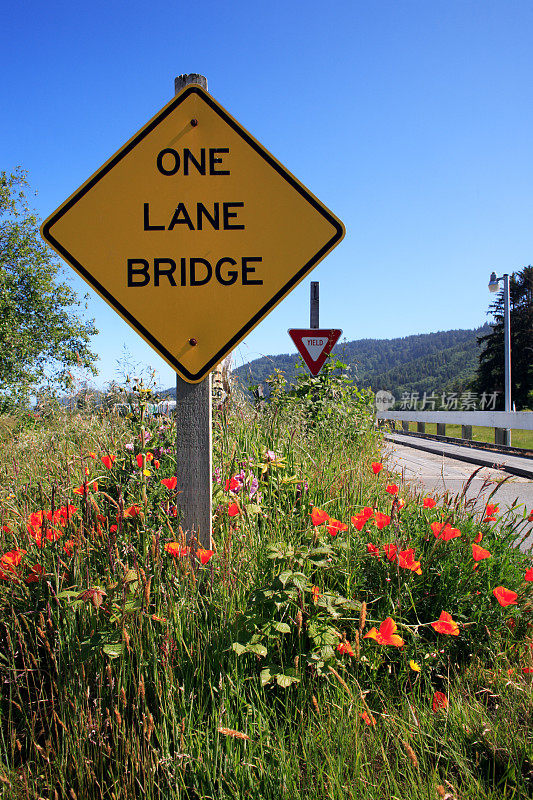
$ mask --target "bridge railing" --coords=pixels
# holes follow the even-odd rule
[[[409,423],[414,421],[417,425],[417,432],[425,434],[425,425],[429,423],[437,423],[437,436],[446,436],[446,425],[461,425],[463,439],[472,440],[472,426],[495,428],[495,444],[506,444],[506,430],[533,430],[533,412],[476,411],[377,411],[377,419],[381,422],[382,420],[401,421],[403,430],[409,432]]]

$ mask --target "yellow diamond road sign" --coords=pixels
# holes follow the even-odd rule
[[[203,89],[191,84],[172,100],[43,223],[42,236],[188,383],[200,382],[344,237],[343,224]]]

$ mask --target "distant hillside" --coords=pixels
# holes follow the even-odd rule
[[[474,376],[478,359],[477,337],[490,331],[490,326],[485,325],[474,330],[455,330],[416,335],[388,340],[365,339],[341,343],[334,348],[333,353],[352,369],[357,384],[360,388],[385,389],[391,391],[398,399],[403,392],[435,393],[466,390]],[[300,356],[296,353],[262,357],[238,368],[234,372],[244,387],[261,383],[277,368],[283,372],[289,383],[295,380],[295,366]]]

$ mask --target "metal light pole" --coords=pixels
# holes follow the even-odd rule
[[[509,276],[506,272],[502,277],[497,277],[495,272],[492,272],[490,278],[488,286],[489,290],[494,293],[498,291],[499,287],[499,282],[503,280],[504,300],[504,410],[509,413],[512,410],[511,401],[511,351],[510,328],[510,299]],[[505,429],[505,444],[511,445],[511,433],[510,429]]]

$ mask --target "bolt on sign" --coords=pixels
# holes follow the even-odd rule
[[[313,376],[317,376],[322,368],[328,356],[331,352],[334,346],[342,334],[342,330],[338,329],[289,329],[288,333],[296,346],[306,365]]]
[[[190,84],[161,110],[42,224],[42,237],[150,344],[185,381],[200,382],[344,237],[344,225],[221,106],[200,86]]]

